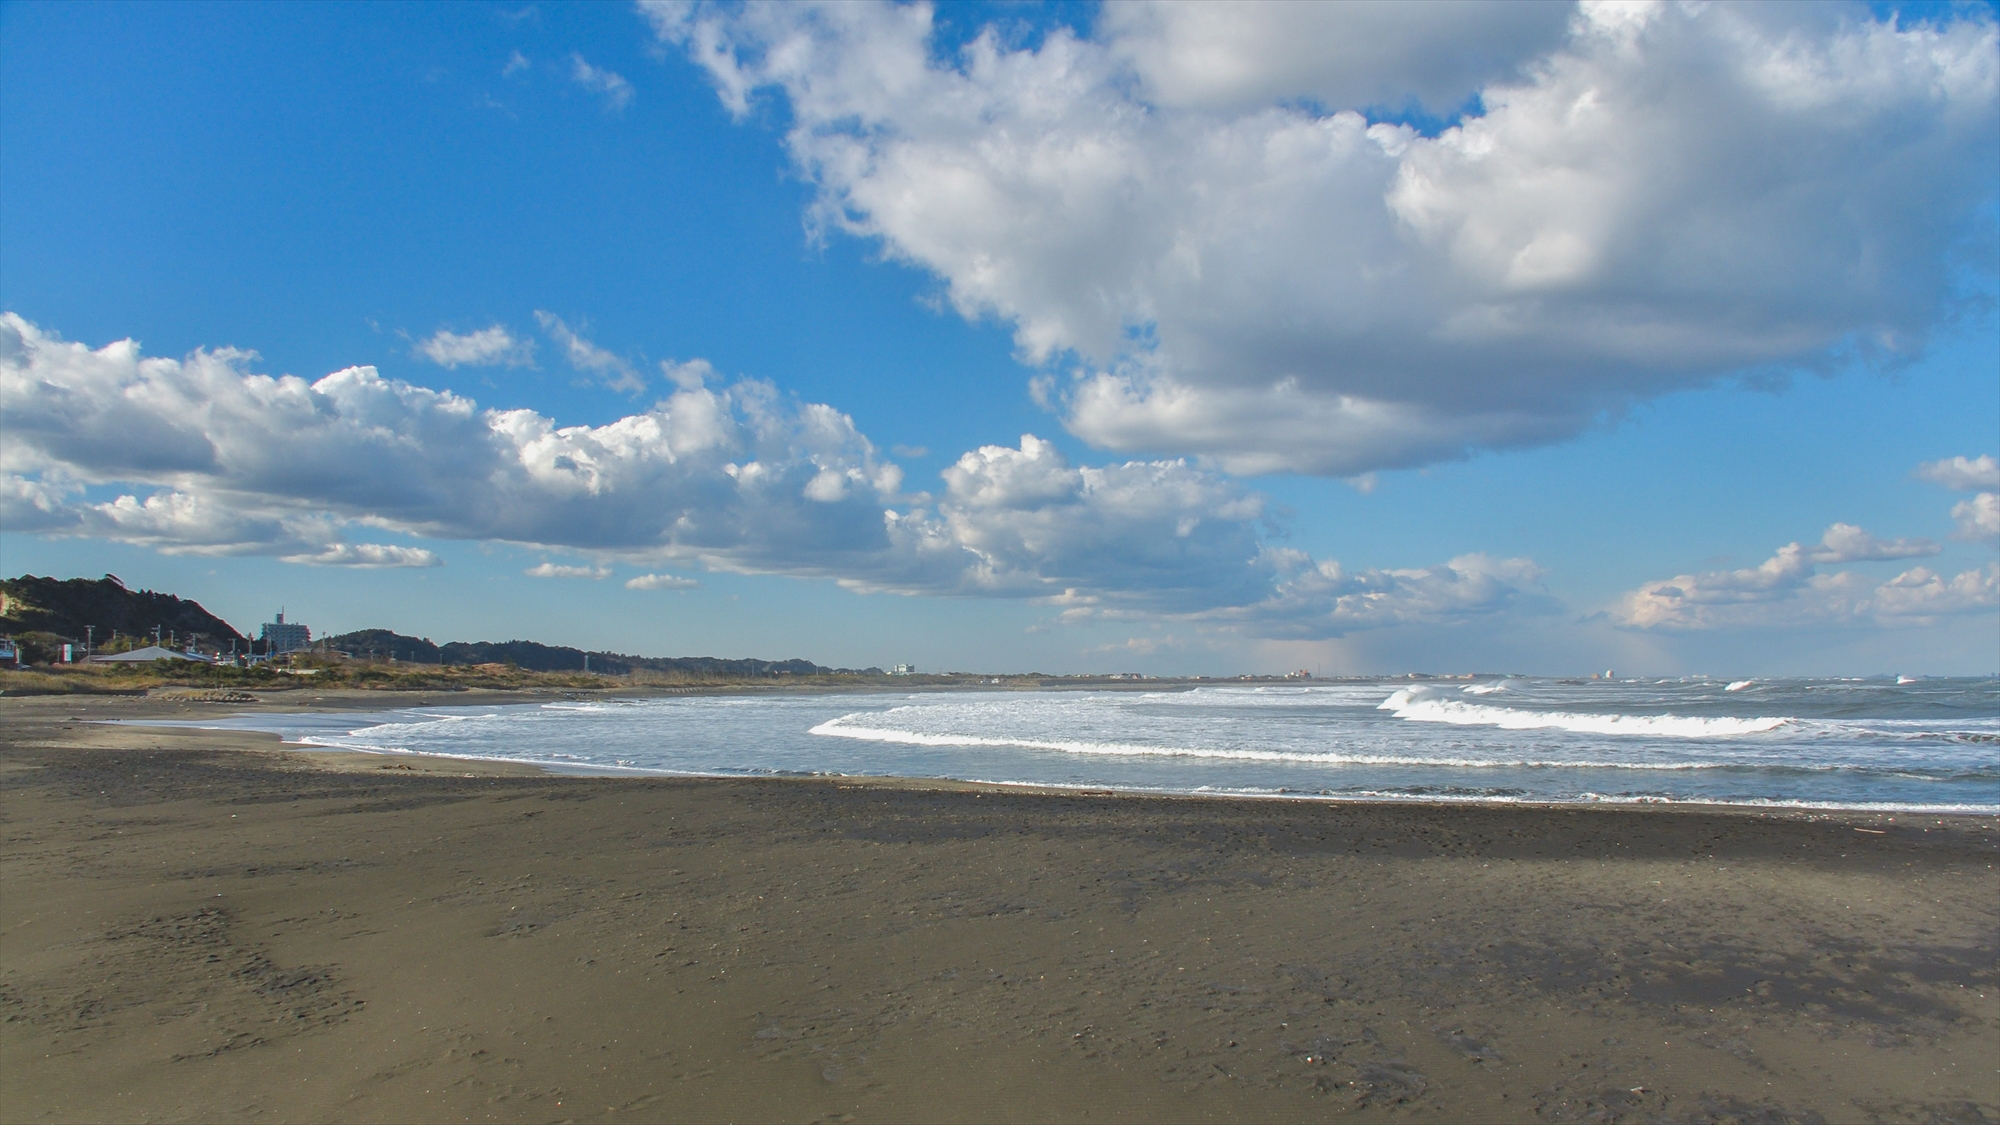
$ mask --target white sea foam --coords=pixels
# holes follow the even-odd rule
[[[1736,692],[1745,690],[1755,685],[1756,681],[1752,680],[1740,680],[1731,682],[1726,686],[1725,691],[1730,692]]]
[[[858,712],[814,726],[809,734],[916,746],[1029,749],[1083,755],[1186,758],[1254,762],[1288,762],[1330,765],[1436,767],[1463,768],[1598,769],[1674,771],[1746,768],[1738,762],[1697,760],[1642,762],[1601,759],[1546,759],[1499,756],[1489,757],[1433,756],[1270,750],[1242,747],[1195,747],[983,736],[954,733],[940,733],[851,724],[852,720],[879,719],[883,713]],[[1834,766],[1801,766],[1805,769],[1838,769]]]
[[[872,775],[1006,780],[1028,785],[1147,792],[1405,801],[1687,803],[1970,812],[2000,808],[2000,680],[1934,681],[1899,688],[1885,677],[1864,683],[1757,679],[1754,691],[1727,692],[1721,678],[1639,685],[1532,679],[1413,683],[1209,684],[1186,690],[683,697],[385,711],[373,716],[269,713],[168,723],[275,730],[289,740],[393,753],[537,763],[568,772],[702,776]]]
[[[1787,717],[1761,717],[1751,718],[1573,713],[1556,711],[1543,712],[1468,703],[1438,697],[1425,689],[1400,689],[1378,706],[1402,719],[1467,726],[1491,726],[1512,730],[1555,729],[1591,734],[1689,738],[1731,737],[1772,731],[1794,720]]]

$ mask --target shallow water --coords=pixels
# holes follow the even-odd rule
[[[937,778],[1157,792],[1455,801],[1670,802],[2000,813],[2000,682],[1993,679],[1878,680],[1638,681],[1517,680],[1206,686],[1184,691],[951,692],[650,698],[400,710],[369,714],[251,715],[187,725],[275,731],[292,740],[333,747],[494,759],[619,772],[713,775],[862,775]]]

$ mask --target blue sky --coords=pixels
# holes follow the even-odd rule
[[[1442,19],[1348,6],[719,7],[0,4],[0,307],[8,312],[0,569],[122,579],[196,598],[245,629],[281,605],[322,632],[378,625],[442,639],[519,637],[644,653],[794,656],[852,666],[1174,672],[1472,670],[1861,674],[2000,671],[1994,496],[2000,485],[2000,324],[1996,324],[1996,45],[1991,7],[1594,10],[1508,4]]]

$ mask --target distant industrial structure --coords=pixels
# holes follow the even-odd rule
[[[262,624],[260,638],[267,647],[266,652],[273,655],[307,649],[311,642],[311,633],[309,627],[303,624],[286,622],[282,608],[276,615],[276,621]]]
[[[892,675],[904,676],[916,674],[916,667],[914,664],[900,663],[893,666]]]

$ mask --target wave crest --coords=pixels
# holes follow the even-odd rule
[[[1393,712],[1398,719],[1470,726],[1492,726],[1510,730],[1553,729],[1592,734],[1687,738],[1727,737],[1768,732],[1795,721],[1789,717],[1757,717],[1753,718],[1539,712],[1472,703],[1442,697],[1432,688],[1405,688],[1394,693],[1377,708]]]

